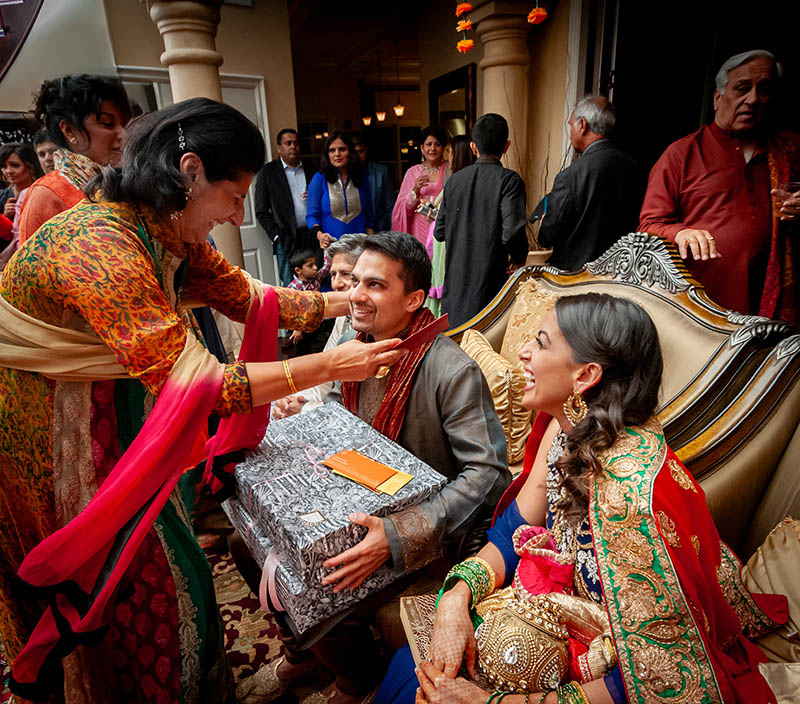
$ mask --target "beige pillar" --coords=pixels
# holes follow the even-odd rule
[[[508,120],[511,146],[504,160],[507,167],[516,171],[526,178],[528,165],[527,138],[528,75],[529,55],[527,44],[527,37],[530,26],[525,17],[530,8],[531,2],[486,2],[469,15],[475,24],[477,37],[483,43],[483,58],[478,64],[483,73],[483,113],[495,112],[502,115]]]
[[[160,58],[163,65],[168,68],[173,99],[176,103],[193,97],[205,97],[219,101],[223,101],[218,67],[223,63],[223,56],[216,51],[215,40],[220,14],[221,0],[158,0],[149,3],[150,15],[162,36],[165,48]],[[225,223],[213,229],[212,234],[218,247],[232,264],[243,266],[241,238],[238,228]]]

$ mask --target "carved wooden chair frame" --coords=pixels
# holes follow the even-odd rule
[[[512,305],[519,284],[530,278],[540,278],[565,293],[574,288],[576,293],[592,282],[611,281],[621,285],[620,296],[626,286],[644,290],[677,308],[694,323],[727,336],[707,362],[683,389],[664,402],[659,412],[670,446],[698,479],[708,476],[732,457],[764,426],[786,396],[800,373],[800,337],[790,324],[755,316],[747,316],[722,309],[707,297],[703,287],[691,277],[672,244],[654,235],[635,233],[624,236],[601,257],[576,272],[568,273],[546,265],[524,267],[515,274],[486,308],[465,324],[447,333],[458,341],[466,329],[488,330]]]

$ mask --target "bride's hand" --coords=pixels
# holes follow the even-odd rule
[[[483,704],[490,693],[483,690],[475,684],[463,678],[451,678],[447,676],[430,662],[423,661],[415,671],[420,685],[415,700],[415,704],[472,704]]]
[[[474,634],[474,628],[469,615],[470,591],[466,583],[460,581],[440,598],[436,613],[429,654],[430,662],[448,678],[455,678],[461,665],[462,659],[465,654],[468,673],[477,680],[478,675],[476,665],[476,642]]]

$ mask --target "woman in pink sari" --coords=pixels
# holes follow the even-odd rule
[[[423,157],[421,164],[413,166],[406,172],[392,214],[392,229],[412,234],[425,246],[430,225],[435,219],[435,211],[433,204],[444,185],[446,164],[443,153],[447,138],[446,132],[440,126],[429,126],[422,131],[422,142],[421,149]]]

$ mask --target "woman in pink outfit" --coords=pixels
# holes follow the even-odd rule
[[[441,192],[445,179],[446,162],[443,158],[444,147],[447,141],[446,131],[438,126],[429,126],[422,131],[422,144],[421,149],[423,157],[421,164],[413,166],[406,172],[392,214],[392,230],[410,233],[425,245],[431,222],[436,219],[433,204],[437,196]]]

